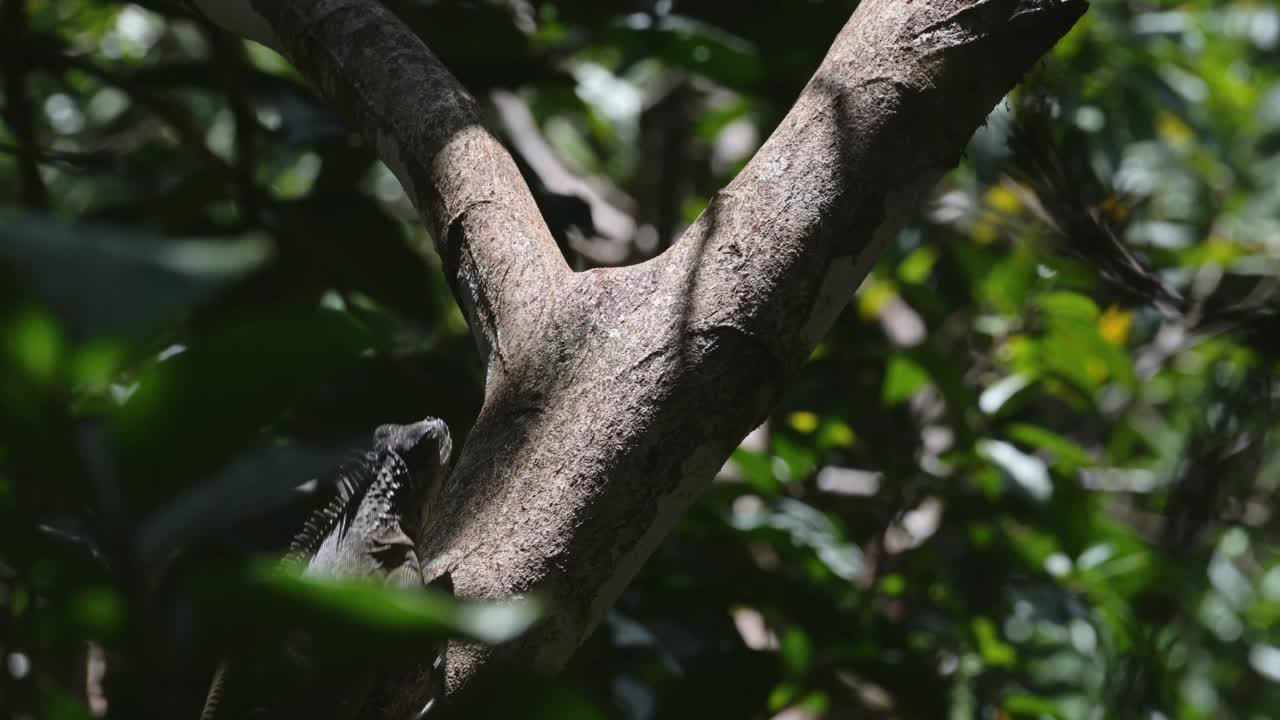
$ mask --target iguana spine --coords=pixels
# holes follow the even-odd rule
[[[400,587],[422,587],[424,583],[414,539],[421,536],[433,494],[444,481],[453,444],[445,422],[431,417],[408,425],[384,425],[374,431],[373,448],[356,461],[338,468],[335,495],[327,504],[310,515],[292,541],[283,563],[303,568],[303,574],[347,578],[381,577],[387,584]],[[377,680],[371,677],[363,684],[353,677],[349,688],[326,689],[317,705],[324,706],[325,717],[380,718],[401,709],[375,706]],[[221,720],[235,709],[228,709],[228,695],[232,693],[230,664],[223,662],[215,673],[200,720]],[[439,656],[426,672],[433,684],[439,684],[443,670]],[[420,718],[434,705],[434,699],[412,714]],[[273,711],[274,715],[294,713]]]

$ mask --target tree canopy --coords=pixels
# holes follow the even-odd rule
[[[1274,508],[1280,477],[1274,402],[1280,343],[1272,303],[1280,239],[1280,8],[1251,0],[1162,2],[1097,0],[1016,92],[998,104],[955,163],[897,232],[756,432],[746,439],[557,676],[501,676],[501,692],[479,694],[470,716],[669,718],[1262,718],[1280,715],[1280,548]],[[441,416],[461,446],[486,400],[486,370],[430,233],[395,173],[281,53],[224,32],[183,2],[7,1],[0,10],[4,103],[0,139],[0,680],[0,711],[12,717],[194,717],[216,658],[276,642],[282,621],[332,629],[334,653],[411,652],[442,633],[496,644],[518,636],[546,609],[535,594],[519,605],[473,603],[281,576],[263,564],[297,526],[294,488],[334,466],[380,423]],[[384,1],[478,102],[483,121],[507,146],[565,260],[575,270],[639,265],[670,250],[774,131],[810,81],[857,2],[482,2]],[[1125,250],[1088,245],[1092,231],[1114,234]],[[936,140],[915,127],[900,155]],[[1025,154],[1016,154],[1019,128],[1036,131]]]

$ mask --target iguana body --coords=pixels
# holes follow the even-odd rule
[[[439,419],[429,418],[409,425],[384,425],[375,430],[373,449],[339,471],[336,496],[326,506],[312,514],[293,541],[285,561],[304,567],[303,574],[345,578],[383,578],[388,585],[403,587],[423,587],[423,575],[414,542],[425,525],[428,500],[444,478],[452,448],[448,427]],[[216,673],[201,716],[202,720],[230,720],[265,711],[264,717],[374,718],[411,716],[416,710],[388,707],[377,674],[366,664],[355,663],[340,683],[318,687],[291,699],[269,699],[236,697],[239,686],[236,669],[224,661]],[[409,675],[440,674],[439,660],[431,669],[405,671]],[[298,663],[305,663],[298,648],[289,648]],[[274,707],[272,700],[289,707]]]

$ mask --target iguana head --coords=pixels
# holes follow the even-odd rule
[[[445,422],[432,417],[406,425],[383,425],[374,432],[373,449],[339,471],[337,496],[327,505],[313,514],[291,547],[291,556],[304,563],[308,574],[344,577],[385,577],[390,585],[421,585],[422,578],[414,541],[424,529],[428,501],[445,476],[453,445]]]

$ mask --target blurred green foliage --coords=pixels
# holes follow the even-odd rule
[[[1055,205],[1009,169],[1010,102],[1003,103],[869,277],[762,431],[745,445],[558,680],[511,676],[463,701],[468,716],[671,718],[1264,718],[1280,716],[1280,550],[1274,507],[1280,470],[1273,416],[1278,336],[1261,320],[1248,332],[1209,333],[1129,297],[1063,248],[1042,216]],[[338,652],[367,653],[371,641],[409,651],[444,633],[500,640],[529,622],[529,607],[488,608],[264,574],[252,557],[279,549],[299,515],[291,488],[329,469],[376,424],[438,414],[463,438],[482,397],[482,373],[425,231],[394,179],[275,52],[216,33],[173,3],[30,0],[3,4],[4,122],[0,131],[0,551],[0,709],[9,717],[194,717],[216,657],[261,646],[291,622],[334,626]],[[518,157],[557,236],[580,238],[567,252],[576,267],[642,260],[661,251],[741,167],[790,106],[855,2],[430,2],[389,2],[485,105],[506,140],[539,142],[633,223],[620,256],[595,254],[602,216],[583,222],[581,198],[553,183],[546,166]],[[1053,53],[1035,87],[1052,101],[1055,144],[1078,194],[1195,313],[1272,292],[1280,245],[1280,8],[1262,1],[1099,1]],[[533,116],[531,139],[488,101],[492,92],[510,91]]]

